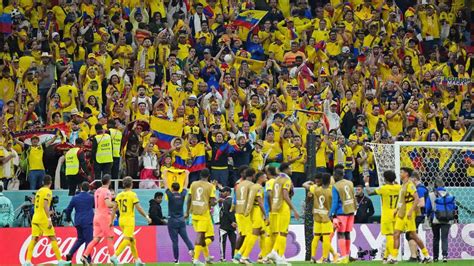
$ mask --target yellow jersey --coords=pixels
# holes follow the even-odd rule
[[[166,182],[170,188],[173,183],[177,183],[180,185],[180,189],[179,192],[181,192],[184,188],[184,183],[186,178],[186,174],[185,170],[181,169],[177,169],[177,168],[172,167],[168,169],[167,168],[166,177]]]
[[[280,215],[287,215],[290,211],[289,205],[284,201],[283,196],[283,191],[284,189],[288,191],[288,193],[289,193],[292,187],[292,183],[290,178],[285,174],[279,174],[281,175],[277,178],[276,178],[273,184],[273,186],[271,190],[271,207],[272,213],[276,213]]]
[[[401,189],[401,185],[397,184],[386,184],[375,190],[376,194],[381,196],[382,207],[381,218],[381,223],[391,222],[395,221],[393,214],[397,207],[399,199],[399,194]]]
[[[210,219],[210,202],[212,198],[215,198],[216,190],[215,186],[207,181],[200,180],[192,183],[189,192],[189,197],[191,197],[191,207],[190,211],[192,215],[192,220],[206,220]]]
[[[44,202],[47,201],[48,206],[48,210],[51,205],[52,197],[52,192],[49,188],[45,187],[41,187],[37,192],[35,196],[34,208],[34,212],[32,220],[32,223],[37,224],[47,224],[48,222],[48,217],[45,211],[44,206]]]
[[[398,206],[400,206],[398,213],[398,217],[402,218],[406,216],[407,215],[409,210],[413,207],[415,193],[417,193],[415,184],[411,181],[406,182],[408,183],[402,185],[402,187],[400,191],[400,197],[399,201]],[[414,220],[415,216],[415,215],[411,216]]]
[[[134,192],[130,190],[126,190],[121,192],[117,195],[117,196],[115,200],[118,204],[118,207],[120,215],[119,220],[125,219],[130,219],[134,221],[135,215],[135,204],[139,203],[139,200],[135,192]]]

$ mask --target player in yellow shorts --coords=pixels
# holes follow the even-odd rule
[[[111,262],[116,266],[119,262],[117,257],[121,254],[126,247],[129,246],[135,261],[135,265],[144,265],[138,255],[138,252],[136,246],[136,239],[134,238],[135,222],[135,208],[147,221],[149,225],[152,222],[149,216],[145,212],[139,203],[139,200],[135,192],[132,191],[133,184],[133,180],[129,175],[122,180],[124,188],[124,190],[118,194],[115,200],[118,203],[111,213],[116,214],[116,208],[118,208],[120,214],[119,219],[119,225],[122,230],[124,237],[122,241],[119,245],[114,255],[110,257]]]
[[[418,236],[416,232],[416,224],[415,220],[416,216],[416,209],[419,199],[416,190],[416,186],[410,179],[413,170],[410,168],[402,167],[401,170],[400,175],[402,182],[398,205],[395,214],[396,218],[394,230],[394,248],[389,263],[393,264],[398,262],[397,261],[400,243],[400,236],[401,232],[405,232],[411,236],[409,237],[415,241],[421,250],[424,257],[422,263],[430,263],[432,260],[423,242]]]
[[[333,231],[333,225],[329,217],[329,211],[331,207],[332,197],[331,176],[328,174],[317,173],[315,177],[315,182],[308,181],[303,184],[303,187],[309,191],[308,196],[313,198],[313,212],[314,224],[313,228],[314,236],[312,241],[311,250],[312,261],[316,263],[324,263],[328,258],[331,245],[331,235]],[[316,252],[318,247],[318,243],[322,237],[322,256],[319,261],[316,258]]]
[[[250,189],[254,184],[253,179],[256,173],[255,169],[247,168],[244,173],[245,179],[240,182],[236,185],[234,193],[235,199],[234,206],[237,228],[239,232],[239,236],[236,243],[236,251],[233,260],[237,264],[241,258],[242,252],[241,248],[245,246],[246,237],[252,233],[252,224],[250,219],[250,215],[245,215],[245,211],[247,204],[248,196]]]
[[[39,189],[35,195],[34,204],[34,212],[32,220],[32,237],[28,247],[26,260],[24,265],[32,265],[31,261],[33,253],[34,248],[40,237],[44,236],[49,238],[51,242],[51,247],[55,255],[59,265],[65,265],[68,263],[62,260],[62,255],[59,249],[56,237],[55,236],[55,232],[50,214],[50,209],[52,198],[52,192],[50,188],[52,183],[52,177],[48,175],[45,175],[43,183],[43,187]]]
[[[189,192],[189,196],[187,202],[187,208],[185,216],[185,220],[192,214],[192,222],[194,230],[196,233],[195,245],[193,261],[193,265],[203,265],[203,263],[199,261],[201,251],[202,252],[206,260],[209,260],[209,251],[206,242],[206,233],[209,233],[212,224],[210,212],[210,207],[216,205],[216,197],[215,199],[216,190],[215,186],[209,182],[210,173],[209,169],[206,168],[200,171],[200,177],[201,179],[192,183]]]
[[[241,264],[252,265],[252,263],[249,259],[249,256],[256,242],[264,232],[263,231],[266,219],[265,214],[264,201],[263,184],[266,180],[266,176],[264,172],[259,172],[255,175],[256,183],[250,187],[250,191],[248,195],[247,206],[246,206],[244,215],[249,216],[251,221],[252,231],[251,233],[247,235],[245,240],[244,245],[241,249],[242,255],[240,262]]]
[[[286,249],[286,241],[292,210],[296,219],[299,220],[299,214],[291,201],[290,194],[292,187],[292,183],[290,178],[291,172],[290,164],[286,163],[282,163],[279,168],[280,173],[276,179],[275,179],[271,193],[272,200],[271,205],[271,212],[275,214],[272,218],[271,229],[273,234],[277,236],[271,252],[267,255],[266,259],[274,260],[278,264],[288,264],[283,257]]]
[[[365,186],[367,191],[368,195],[380,195],[381,199],[382,210],[381,215],[381,232],[386,238],[386,247],[383,259],[385,263],[388,259],[389,255],[393,254],[394,240],[393,236],[394,232],[395,219],[394,214],[396,210],[398,205],[399,195],[401,189],[400,185],[395,183],[396,175],[394,171],[388,170],[383,173],[385,184],[375,190],[371,190],[369,183],[369,177],[364,177]]]

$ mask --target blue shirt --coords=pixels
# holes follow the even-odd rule
[[[335,186],[333,186],[332,191],[332,203],[331,207],[330,216],[339,215],[340,215],[344,214],[342,206],[342,202],[340,199],[339,194]]]
[[[74,221],[75,226],[91,226],[93,222],[94,212],[94,197],[90,193],[86,192],[80,192],[72,198],[68,206],[64,211],[66,215],[66,220],[71,221],[71,215],[73,208],[75,212]]]
[[[186,196],[188,191],[184,188],[182,192],[171,192],[168,188],[165,192],[167,196],[168,200],[168,217],[169,215],[168,225],[172,226],[173,225],[180,225],[184,224],[185,220],[184,219],[184,214],[183,210]]]

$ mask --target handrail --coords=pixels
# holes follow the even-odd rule
[[[151,179],[147,180],[148,179],[140,180],[135,180],[135,179],[131,181],[134,182],[141,182],[146,181],[157,182],[159,187],[163,187],[163,180],[155,180]],[[119,182],[123,181],[121,180],[123,179],[111,179],[110,182],[112,182],[114,185],[114,191],[118,191],[119,187]],[[90,183],[91,186],[97,183],[101,182],[101,180],[97,179],[96,179],[91,182]]]

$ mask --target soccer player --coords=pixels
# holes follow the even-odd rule
[[[338,244],[341,256],[337,263],[348,263],[350,255],[350,247],[351,243],[350,238],[350,233],[352,230],[354,222],[354,214],[357,208],[354,196],[354,187],[352,181],[344,179],[344,172],[340,169],[334,169],[334,175],[335,183],[332,188],[332,201],[330,215],[333,219],[333,223],[337,230]]]
[[[94,237],[87,247],[81,259],[81,260],[84,265],[88,265],[87,257],[89,256],[93,249],[103,238],[107,238],[107,244],[109,255],[114,255],[113,236],[114,236],[113,229],[114,215],[112,215],[112,210],[116,205],[116,203],[112,201],[112,195],[109,189],[111,175],[105,174],[101,178],[102,186],[96,190],[94,194],[95,204],[95,212],[93,224],[93,233]]]
[[[111,213],[116,213],[116,208],[118,208],[120,216],[119,217],[119,225],[122,230],[124,237],[117,249],[114,255],[109,258],[114,265],[118,265],[118,257],[128,245],[131,250],[135,263],[135,265],[144,265],[138,256],[138,252],[136,246],[136,239],[134,239],[135,221],[135,208],[147,221],[149,225],[151,223],[151,219],[145,212],[139,203],[139,200],[135,192],[132,191],[133,183],[133,179],[129,176],[127,176],[122,180],[123,184],[124,190],[118,194],[115,200],[118,203]]]
[[[210,170],[206,168],[200,171],[200,175],[201,179],[192,183],[190,188],[185,217],[185,220],[191,212],[193,227],[196,233],[195,246],[194,252],[193,265],[205,265],[199,261],[200,253],[203,252],[205,257],[209,252],[205,239],[206,234],[212,226],[212,222],[210,212],[210,207],[216,205],[216,200],[215,196],[216,190],[215,186],[208,181],[210,174]]]
[[[386,263],[389,255],[393,255],[394,240],[393,236],[394,232],[395,219],[394,214],[396,210],[398,203],[401,186],[395,183],[396,175],[394,171],[388,170],[383,173],[385,184],[378,189],[372,190],[369,185],[369,176],[364,177],[365,187],[368,195],[380,195],[381,197],[382,208],[381,219],[381,232],[386,238],[386,248],[383,259],[384,263]]]
[[[33,251],[36,244],[41,236],[45,236],[49,238],[51,242],[51,247],[54,252],[59,265],[65,265],[68,263],[62,260],[62,255],[59,249],[55,233],[50,214],[50,209],[52,198],[52,192],[50,188],[52,183],[52,177],[48,175],[45,175],[43,183],[43,187],[38,190],[35,196],[34,205],[34,212],[32,220],[32,237],[28,247],[26,260],[24,265],[32,265],[31,260],[33,255]]]
[[[265,170],[267,177],[267,181],[265,182],[264,193],[264,200],[265,214],[268,218],[265,224],[264,229],[265,233],[261,236],[261,244],[262,246],[258,262],[261,263],[265,263],[269,262],[264,259],[272,250],[275,238],[271,230],[270,210],[271,202],[272,201],[271,196],[271,192],[275,179],[277,176],[277,169],[273,166],[265,166]]]
[[[418,236],[416,232],[416,209],[418,204],[419,198],[416,190],[416,186],[410,178],[413,171],[411,168],[403,167],[401,169],[400,175],[402,183],[398,204],[394,214],[396,218],[394,230],[394,248],[393,253],[388,263],[394,264],[397,263],[400,243],[400,235],[402,231],[410,235],[410,239],[413,239],[417,244],[421,250],[424,257],[422,263],[430,263],[432,260],[424,244]]]
[[[245,209],[247,205],[248,195],[250,188],[254,185],[253,181],[256,171],[252,168],[246,168],[244,175],[245,179],[237,184],[235,188],[235,205],[234,207],[237,226],[239,232],[239,236],[236,245],[236,251],[233,260],[235,262],[239,262],[241,258],[242,253],[242,249],[244,246],[247,235],[251,234],[252,228],[251,220],[249,215],[245,215]]]
[[[288,264],[283,258],[286,248],[286,240],[291,217],[291,210],[294,213],[295,219],[299,220],[299,215],[295,207],[291,201],[290,194],[293,186],[290,178],[291,172],[290,164],[286,163],[282,163],[279,168],[280,173],[278,177],[275,179],[271,193],[272,200],[271,205],[271,211],[270,215],[272,221],[270,225],[272,233],[276,236],[272,251],[268,254],[266,259],[270,259],[276,261],[277,264],[283,265]]]
[[[315,177],[315,182],[309,181],[306,182],[302,185],[310,192],[309,196],[313,198],[314,205],[313,210],[314,224],[313,228],[314,234],[311,247],[311,251],[312,261],[316,263],[324,263],[328,258],[331,246],[331,234],[333,231],[333,226],[329,216],[329,211],[331,207],[332,198],[331,177],[329,174],[325,174],[317,173]],[[316,260],[316,252],[318,247],[318,243],[322,237],[322,256],[320,260]]]
[[[259,172],[255,175],[256,183],[251,186],[248,195],[247,203],[244,215],[250,217],[252,231],[247,235],[245,240],[244,245],[241,249],[242,254],[242,258],[240,259],[240,263],[250,265],[253,263],[249,260],[249,256],[258,238],[262,235],[266,219],[268,218],[265,215],[264,198],[263,185],[266,180],[266,174],[263,172]]]

